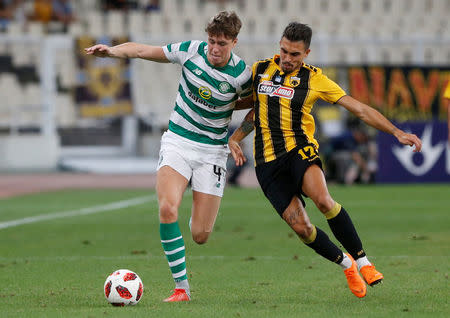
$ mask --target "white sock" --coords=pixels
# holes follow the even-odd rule
[[[187,278],[186,280],[178,281],[180,282],[175,282],[176,286],[176,289],[184,289],[189,296],[190,296],[190,288]]]
[[[344,253],[343,254],[343,260],[339,264],[344,270],[350,268],[352,266],[352,262],[350,258]]]
[[[358,258],[356,261],[358,269],[358,272],[361,268],[362,267],[368,265],[372,265],[368,260],[368,259],[365,255],[364,257]]]

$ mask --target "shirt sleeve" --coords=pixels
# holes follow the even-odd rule
[[[321,72],[313,77],[315,82],[313,86],[318,93],[320,98],[330,103],[335,103],[342,97],[346,95],[346,93],[339,85],[322,73]]]
[[[448,80],[446,88],[444,92],[444,97],[448,99],[450,99],[450,78],[449,81]]]
[[[241,86],[241,92],[240,90],[239,95],[241,98],[245,98],[252,95],[252,72],[249,66],[246,66],[245,71],[244,69],[242,81],[243,83]]]
[[[201,42],[199,41],[184,41],[186,42],[181,42],[169,44],[165,46],[163,46],[163,50],[167,58],[170,62],[182,65],[191,57],[196,53]]]

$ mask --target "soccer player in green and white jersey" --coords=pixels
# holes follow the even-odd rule
[[[205,29],[208,35],[208,42],[196,41],[188,41],[160,47],[128,42],[117,46],[95,45],[86,49],[86,53],[99,57],[140,58],[163,63],[171,62],[183,65],[174,109],[170,118],[168,130],[162,135],[156,187],[158,196],[161,240],[176,286],[173,294],[163,301],[170,302],[190,300],[190,293],[186,270],[184,241],[178,225],[178,210],[185,190],[191,180],[193,199],[191,215],[191,232],[194,241],[199,244],[205,244],[213,228],[223,194],[226,178],[226,162],[229,151],[227,144],[227,131],[236,100],[240,97],[248,97],[251,93],[251,71],[241,59],[231,52],[237,42],[237,36],[242,25],[238,16],[233,12],[224,11],[211,18]]]

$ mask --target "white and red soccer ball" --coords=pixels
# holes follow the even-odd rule
[[[125,269],[121,269],[116,271],[115,271],[110,275],[107,278],[104,285],[104,293],[106,298],[109,303],[115,306],[135,305],[139,302],[142,297],[144,287],[142,281],[138,275],[132,271]]]

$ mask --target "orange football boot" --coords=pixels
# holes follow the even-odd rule
[[[382,273],[381,273],[376,270],[374,265],[373,264],[371,265],[367,265],[360,268],[360,272],[367,283],[368,285],[373,286],[379,283],[381,283],[384,277]]]
[[[177,302],[186,301],[190,301],[190,296],[188,295],[184,289],[174,289],[174,293],[169,297],[163,300],[165,302]]]
[[[351,260],[353,265],[349,268],[344,270],[344,274],[345,274],[347,279],[348,285],[352,293],[356,296],[360,298],[363,298],[366,294],[366,285],[364,281],[359,274],[357,269],[357,265],[356,263],[350,254],[346,254]]]

